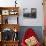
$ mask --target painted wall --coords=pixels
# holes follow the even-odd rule
[[[20,19],[19,20],[20,20],[19,23],[20,23],[20,25],[22,25],[22,26],[42,26],[43,25],[43,11],[42,11],[43,6],[42,6],[42,0],[30,0],[28,1],[28,0],[24,0],[24,1],[22,0],[22,1],[17,1],[20,2],[21,5],[22,6],[21,9],[23,9],[23,8],[27,8],[29,11],[30,12],[31,8],[37,8],[37,18],[36,19],[26,18],[23,17],[23,10],[20,10],[21,12],[20,12],[21,14],[20,14]],[[20,22],[21,21],[21,22]]]
[[[19,10],[19,16],[20,14],[19,18],[19,22],[20,26],[43,26],[43,12],[42,7],[43,9],[42,4],[42,0],[17,0],[18,5],[16,5],[20,7]],[[27,8],[29,13],[31,9],[32,8],[37,8],[37,18],[36,19],[26,18],[23,17],[23,8]],[[8,6],[15,6],[15,5],[14,1],[16,0],[8,0],[10,1],[6,0],[0,0],[0,6],[4,7],[5,5],[5,7]]]

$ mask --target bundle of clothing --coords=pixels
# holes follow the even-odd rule
[[[32,28],[28,28],[30,29],[27,29],[25,33],[23,38],[22,39],[21,46],[41,46],[41,45],[37,37],[37,35]]]

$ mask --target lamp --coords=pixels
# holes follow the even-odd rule
[[[15,8],[17,3],[16,1],[18,0],[15,0]]]

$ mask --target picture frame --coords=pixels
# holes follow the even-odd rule
[[[28,18],[36,18],[37,16],[37,9],[35,8],[31,8],[30,13],[28,10],[28,13],[26,9],[26,12],[23,13],[23,17]]]
[[[37,9],[35,8],[31,8],[31,16],[32,18],[36,18],[37,14]]]
[[[9,10],[2,10],[2,15],[9,15]]]

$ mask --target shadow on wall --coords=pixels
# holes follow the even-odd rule
[[[19,35],[20,43],[22,39],[25,32],[28,28],[32,28],[34,31],[35,32],[36,32],[38,38],[41,43],[43,43],[43,33],[42,26],[21,26],[20,29]]]

